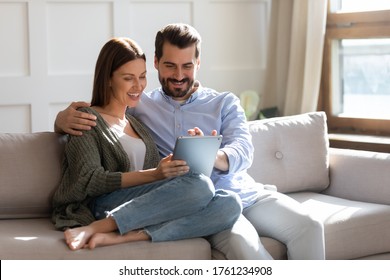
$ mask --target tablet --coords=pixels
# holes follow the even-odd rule
[[[202,173],[207,176],[210,176],[212,172],[217,152],[220,147],[222,139],[222,135],[217,136],[181,136],[177,138],[173,154],[173,159],[178,159],[185,160],[192,171]]]

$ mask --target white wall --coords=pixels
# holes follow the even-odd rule
[[[149,1],[115,0],[70,0],[0,0],[0,132],[25,132],[52,131],[55,115],[72,101],[90,101],[93,71],[98,53],[105,42],[113,36],[126,36],[135,39],[147,53],[148,75],[148,90],[159,86],[155,69],[153,68],[154,38],[158,29],[170,22],[186,22],[197,28],[203,38],[201,67],[198,77],[203,85],[220,90],[229,90],[238,94],[243,91],[250,89],[261,93],[264,75],[267,33],[270,10],[270,0],[154,0]]]

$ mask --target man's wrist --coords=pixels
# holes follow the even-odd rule
[[[220,150],[219,149],[216,156],[215,167],[216,168],[222,171],[228,171],[229,169],[229,162],[228,157],[224,151]]]

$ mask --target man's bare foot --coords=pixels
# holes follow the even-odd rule
[[[122,235],[121,236],[118,232],[100,233],[93,234],[88,243],[85,247],[86,248],[94,249],[94,248],[103,246],[119,244],[128,242],[137,241],[141,241],[150,240],[150,237],[143,231],[131,231],[126,234]]]
[[[89,226],[83,226],[85,227],[80,227],[76,228],[68,229],[64,232],[65,240],[68,246],[71,250],[77,250],[83,248],[89,241],[91,237],[94,233],[91,227]]]

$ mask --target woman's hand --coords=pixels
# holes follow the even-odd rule
[[[179,176],[184,174],[188,172],[190,168],[189,167],[184,160],[172,160],[172,154],[170,154],[170,155],[162,159],[158,165],[156,169],[156,174],[159,179],[164,179],[166,178]]]
[[[121,184],[122,188],[132,187],[172,177],[183,175],[189,171],[189,166],[187,166],[185,161],[181,160],[172,160],[172,154],[171,154],[160,161],[157,167],[152,169],[127,172],[122,173]]]

